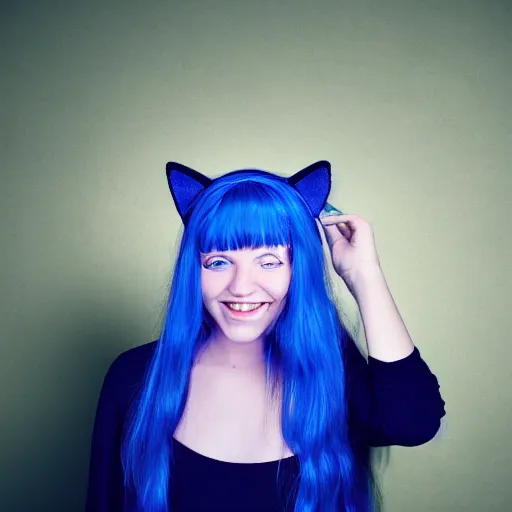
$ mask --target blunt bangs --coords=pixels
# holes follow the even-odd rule
[[[227,192],[219,190],[204,201],[202,210],[205,214],[198,223],[198,231],[197,244],[199,251],[206,253],[214,251],[223,251],[268,246],[272,247],[282,245],[291,246],[291,235],[289,214],[283,207],[283,198],[270,186],[251,180],[244,180],[231,185]]]

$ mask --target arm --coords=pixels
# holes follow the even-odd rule
[[[371,225],[357,215],[340,214],[321,218],[336,273],[342,278],[358,304],[365,330],[369,355],[367,364],[352,341],[346,348],[347,374],[346,382],[348,394],[349,420],[355,433],[360,433],[371,446],[399,445],[412,446],[422,444],[433,438],[439,429],[441,417],[445,416],[444,403],[441,397],[437,380],[421,357],[419,351],[413,344],[389,291],[381,269]]]
[[[379,361],[390,362],[397,361],[411,355],[415,348],[387,285],[384,275],[380,267],[375,267],[373,270],[361,273],[351,286],[351,291],[359,307],[365,331],[369,355]]]
[[[390,292],[380,267],[375,267],[373,271],[362,273],[352,284],[352,291],[360,310],[366,336],[369,357],[368,362],[370,372],[374,403],[370,423],[373,427],[374,436],[371,440],[374,446],[381,446],[385,444],[400,444],[406,446],[422,444],[434,437],[440,426],[441,417],[445,415],[444,402],[441,397],[437,380],[421,357],[419,351],[414,345]]]
[[[446,414],[437,379],[421,356],[417,346],[409,356],[395,362],[384,362],[369,356],[367,362],[353,340],[349,339],[345,348],[345,364],[350,426],[354,434],[370,446],[388,446],[392,445],[417,446],[432,440],[439,428],[441,418]]]
[[[381,269],[365,273],[361,280],[352,282],[351,291],[359,306],[365,330],[369,356],[368,364],[352,341],[347,348],[349,403],[355,429],[363,432],[370,446],[386,446],[391,445],[414,446],[424,444],[433,438],[439,429],[441,418],[446,414],[438,380],[421,357],[419,350],[414,346],[386,284]]]

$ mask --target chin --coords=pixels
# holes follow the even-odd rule
[[[234,343],[250,343],[255,341],[259,339],[264,335],[263,331],[257,330],[259,331],[252,331],[248,330],[247,332],[234,332],[230,329],[225,329],[227,330],[222,329],[224,336],[230,341]]]

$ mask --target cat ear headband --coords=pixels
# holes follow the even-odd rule
[[[305,201],[313,216],[342,214],[326,201],[331,187],[331,167],[329,161],[319,161],[286,178],[264,171],[252,171],[260,174],[269,175],[284,181],[298,191]],[[191,206],[195,199],[217,179],[230,175],[247,172],[247,170],[232,171],[220,177],[212,179],[190,168],[176,162],[167,162],[166,167],[166,174],[169,187],[177,210],[184,224],[187,224]]]

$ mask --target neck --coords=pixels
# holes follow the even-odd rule
[[[246,370],[261,369],[265,367],[265,360],[263,348],[263,337],[250,342],[235,342],[227,338],[221,333],[216,332],[212,334],[198,355],[196,364],[236,370]]]

